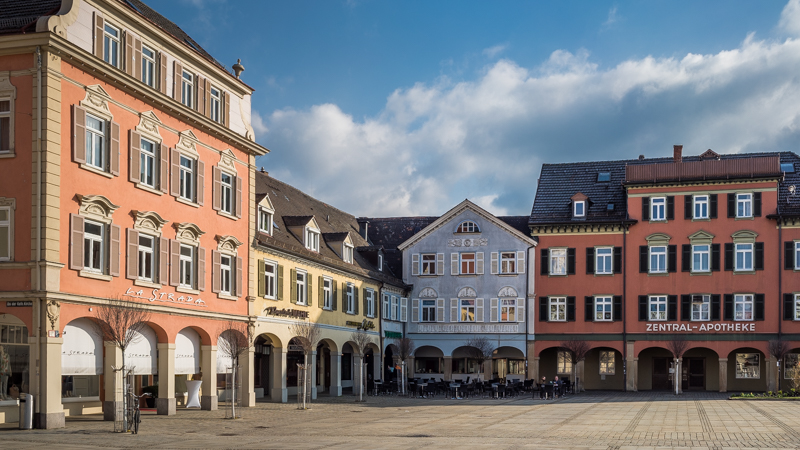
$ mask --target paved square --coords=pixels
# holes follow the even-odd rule
[[[262,403],[244,410],[244,418],[236,421],[225,420],[223,411],[180,410],[175,417],[144,415],[140,435],[114,434],[112,424],[96,416],[68,419],[66,428],[58,430],[1,430],[2,448],[39,448],[47,446],[62,448],[110,447],[183,448],[430,448],[520,448],[624,449],[641,448],[800,448],[800,401],[729,401],[726,394],[710,393],[686,394],[677,397],[667,393],[600,393],[582,394],[555,401],[544,401],[528,397],[500,400],[411,399],[399,397],[368,397],[366,403],[355,403],[353,397],[320,398],[309,411],[298,411],[293,404]]]

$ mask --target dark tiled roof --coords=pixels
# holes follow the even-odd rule
[[[264,194],[269,196],[274,208],[274,223],[282,224],[299,220],[299,224],[306,224],[313,215],[323,236],[333,236],[341,241],[348,232],[356,248],[369,246],[369,244],[358,232],[358,224],[355,217],[316,199],[289,185],[273,178],[263,172],[256,172],[256,199],[263,199]],[[270,237],[259,232],[258,239],[262,245],[283,250],[301,257],[346,270],[357,272],[365,276],[400,287],[405,287],[401,280],[385,272],[379,272],[373,263],[360,252],[354,252],[354,264],[345,263],[337,253],[322,241],[320,245],[320,253],[305,249],[302,241],[283,226],[279,226]]]
[[[530,218],[527,216],[498,216],[497,219],[501,220],[513,228],[522,233],[526,236],[530,236],[531,232],[528,223]]]
[[[283,215],[282,217],[285,225],[290,227],[297,226],[303,226],[307,224],[312,220],[312,216],[291,216]]]
[[[0,33],[17,33],[25,31],[30,32],[35,31],[35,23],[39,17],[55,14],[60,8],[61,4],[61,0],[0,0]]]
[[[333,242],[341,242],[345,240],[349,234],[348,232],[337,232],[333,233],[322,233],[322,235],[325,239],[326,241]]]
[[[781,152],[781,164],[793,164],[795,173],[786,173],[784,178],[779,185],[779,197],[778,212],[782,215],[800,217],[800,157],[796,154],[792,152]],[[790,186],[795,186],[795,193],[793,194],[789,191]]]

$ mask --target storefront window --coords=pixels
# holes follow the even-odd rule
[[[572,374],[572,362],[571,353],[567,351],[558,351],[557,362],[557,374]]]
[[[415,360],[415,373],[442,373],[440,365],[440,358],[434,357],[416,357]]]
[[[615,351],[599,351],[599,375],[615,375]]]
[[[65,326],[63,334],[62,355],[61,361],[62,367],[62,398],[66,401],[70,398],[81,398],[84,402],[88,397],[92,400],[99,400],[100,384],[100,377],[103,373],[103,346],[101,338],[97,333],[91,320],[86,318],[80,318],[72,321]]]
[[[760,379],[760,355],[756,353],[736,353],[736,379]]]
[[[28,333],[27,326],[7,323],[17,319],[4,314],[0,320],[0,401],[7,400],[18,400],[21,393],[29,393],[29,356]],[[9,322],[2,323],[5,319]]]
[[[508,373],[515,375],[525,375],[525,360],[519,359],[512,359],[508,361],[509,367]]]

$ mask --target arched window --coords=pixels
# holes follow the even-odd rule
[[[473,221],[468,220],[460,223],[455,233],[479,233],[480,231],[478,224]]]

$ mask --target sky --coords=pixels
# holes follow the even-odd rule
[[[719,153],[800,150],[800,0],[515,1],[243,0],[149,0],[150,5],[176,23],[228,68],[240,57],[246,69],[241,78],[253,88],[253,123],[257,141],[272,152],[256,161],[274,177],[353,215],[372,217],[440,215],[467,198],[496,215],[529,215],[542,163],[552,163],[671,156],[674,143],[684,145],[684,155],[697,155],[710,148]]]

